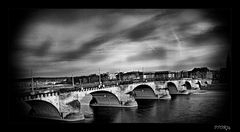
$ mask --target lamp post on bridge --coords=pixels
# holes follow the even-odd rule
[[[35,93],[33,85],[33,73],[31,69],[31,88],[32,92],[31,90],[31,95],[34,95]]]
[[[74,89],[74,78],[72,73],[72,85]]]
[[[99,83],[101,83],[101,79],[100,68],[99,69]]]
[[[121,81],[121,70],[119,68],[119,75],[118,73],[119,77],[118,75],[119,79],[119,84]]]

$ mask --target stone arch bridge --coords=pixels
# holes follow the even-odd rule
[[[191,79],[182,79],[180,80],[157,81],[151,82],[142,82],[108,87],[98,87],[78,90],[74,91],[64,92],[55,91],[41,94],[26,96],[20,99],[28,104],[32,109],[33,113],[38,116],[49,116],[49,113],[55,113],[53,118],[56,118],[58,114],[60,116],[57,118],[66,118],[70,114],[80,112],[83,105],[111,106],[120,107],[126,105],[131,107],[131,103],[129,106],[128,103],[130,101],[135,101],[135,99],[170,99],[171,95],[178,94],[188,94],[188,91],[193,90],[199,90],[201,86],[205,85],[210,84],[209,80]]]

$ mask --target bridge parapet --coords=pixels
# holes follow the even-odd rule
[[[79,89],[75,91],[69,91],[74,94],[72,95],[76,95],[78,96],[71,98],[73,99],[78,98],[76,99],[81,100],[81,98],[87,94],[89,94],[92,92],[101,90],[105,90],[113,93],[117,95],[116,96],[120,98],[119,95],[120,97],[119,93],[124,92],[122,93],[127,93],[131,91],[135,88],[140,85],[146,85],[150,86],[153,90],[155,93],[156,91],[156,89],[162,89],[167,88],[167,83],[171,82],[175,84],[178,90],[183,90],[187,88],[183,85],[187,82],[189,82],[190,83],[192,87],[199,87],[199,85],[197,83],[198,81],[203,85],[207,84],[203,82],[207,82],[211,83],[211,80],[201,80],[197,79],[183,78],[185,79],[176,80],[160,81],[144,82],[140,82],[131,84],[115,86],[107,87],[100,87],[102,88],[96,87],[85,89]],[[61,93],[57,92],[51,92],[49,93],[43,93],[35,95],[31,95],[24,97],[24,100],[38,99],[42,99],[43,100],[47,98],[51,98],[51,96],[57,96]],[[63,94],[62,92],[61,94]]]
[[[52,92],[48,93],[42,93],[33,95],[29,95],[19,98],[24,101],[35,100],[43,100],[48,102],[52,104],[59,110],[59,93],[57,92]]]

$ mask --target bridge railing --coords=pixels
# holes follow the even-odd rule
[[[87,91],[95,89],[102,89],[103,87],[106,88],[116,86],[123,85],[127,85],[135,83],[153,82],[164,81],[162,82],[169,81],[170,81],[182,79],[184,78],[147,78],[143,79],[127,80],[110,81],[106,81],[102,83],[104,85],[100,86],[98,82],[86,84],[79,84],[74,86],[74,87],[70,85],[53,85],[50,87],[45,87],[36,89],[35,92],[36,93],[38,94],[45,93],[50,90],[51,90],[62,93],[63,92],[80,91]],[[29,88],[29,91],[23,94],[30,94],[31,90]],[[189,77],[188,79],[190,79]]]

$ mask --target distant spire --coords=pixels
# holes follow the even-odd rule
[[[31,84],[32,94],[34,94],[33,79],[33,73],[31,68]]]

